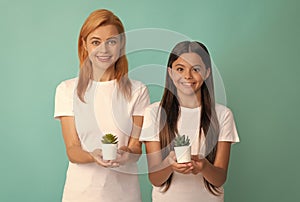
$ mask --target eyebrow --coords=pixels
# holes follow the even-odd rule
[[[179,63],[175,65],[175,67],[179,66],[180,67],[184,67],[186,66],[180,63]],[[202,68],[200,67],[204,67],[203,66],[199,64],[196,64],[192,66],[193,68],[198,66],[198,67]]]
[[[175,65],[175,67],[180,66],[180,67],[184,67],[186,66],[180,63],[179,63]]]
[[[114,36],[110,37],[106,40],[114,39],[118,39],[118,37]]]
[[[194,67],[201,67],[199,68],[204,67],[202,65],[198,64],[191,66]]]
[[[98,37],[94,37],[90,38],[90,40],[94,40],[94,39],[98,40],[102,40]]]
[[[96,40],[94,39],[102,41],[101,38],[97,37],[93,37],[89,39],[92,40]],[[114,36],[110,37],[105,40],[115,39],[118,39],[118,37]]]

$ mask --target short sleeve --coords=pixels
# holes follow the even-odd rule
[[[57,86],[55,96],[55,101],[54,118],[57,119],[62,116],[74,116],[73,107],[73,97],[75,85],[75,80],[73,79],[71,80],[63,81]]]
[[[144,115],[144,111],[147,106],[149,106],[150,102],[150,99],[147,87],[145,85],[141,85],[134,93],[135,94],[137,94],[136,102],[135,102],[132,115],[135,116],[142,116]]]
[[[158,116],[159,114],[158,110],[158,106],[155,106],[155,104],[153,104],[151,105],[145,109],[143,125],[139,141],[159,141],[159,120]]]
[[[229,108],[225,107],[227,108],[223,108],[223,112],[221,117],[219,118],[220,124],[220,130],[219,141],[225,141],[235,143],[240,141],[239,138],[237,131],[236,126],[233,115],[232,111]]]

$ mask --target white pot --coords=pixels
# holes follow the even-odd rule
[[[115,160],[117,156],[117,144],[102,144],[102,150],[103,160]]]
[[[174,147],[176,157],[177,161],[177,163],[186,163],[191,161],[191,147],[189,146],[181,146],[179,147]]]

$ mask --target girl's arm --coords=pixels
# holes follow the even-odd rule
[[[174,160],[176,160],[174,152],[170,152],[170,154],[163,160],[162,161],[160,142],[154,141],[148,141],[150,142],[145,142],[147,157],[149,174],[149,178],[151,182],[154,186],[160,186],[167,181],[167,180],[174,171],[179,172],[185,174],[191,173],[193,167],[191,163],[183,163],[179,164]]]
[[[218,142],[216,156],[214,164],[211,164],[206,158],[200,159],[198,157],[194,157],[192,162],[194,167],[193,173],[195,174],[202,173],[203,177],[209,182],[215,186],[218,187],[222,186],[225,182],[227,177],[227,173],[230,155],[231,142]]]

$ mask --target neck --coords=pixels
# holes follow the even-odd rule
[[[93,80],[98,81],[109,81],[115,79],[115,75],[114,66],[113,66],[109,67],[110,68],[103,70],[105,69],[95,68],[93,66]]]
[[[178,94],[178,99],[180,106],[188,108],[196,108],[201,106],[201,96],[200,91],[199,93],[190,95],[182,95]]]

